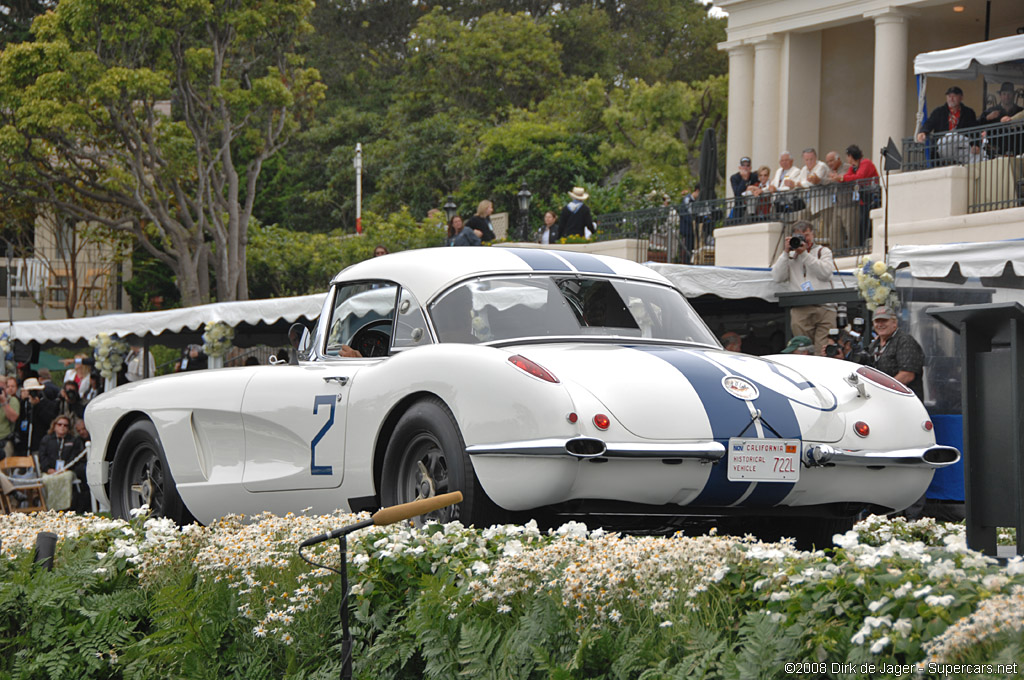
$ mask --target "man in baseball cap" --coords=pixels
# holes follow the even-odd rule
[[[749,157],[744,156],[740,159],[738,171],[730,177],[730,183],[735,197],[740,197],[754,181],[752,178],[752,163]]]
[[[808,336],[802,335],[798,335],[791,338],[784,349],[783,348],[780,353],[803,354],[808,355],[813,352],[813,342]]]
[[[961,87],[953,85],[946,90],[946,103],[942,106],[936,108],[922,126],[917,136],[917,142],[924,142],[930,133],[942,133],[974,127],[978,124],[976,113],[969,107],[962,105],[963,93]]]
[[[923,395],[923,376],[924,352],[920,345],[913,337],[899,329],[899,316],[892,307],[882,306],[875,309],[873,316],[873,325],[876,336],[869,347],[869,354],[874,358],[874,367],[910,388],[920,399]]]

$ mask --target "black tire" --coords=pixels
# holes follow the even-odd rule
[[[168,466],[159,436],[152,422],[148,420],[139,420],[128,428],[117,447],[111,471],[110,500],[112,516],[124,519],[130,519],[130,511],[148,503],[153,517],[166,517],[181,525],[195,521],[183,504]]]
[[[418,518],[418,522],[434,520],[442,523],[457,520],[468,526],[484,527],[502,520],[504,513],[488,498],[478,482],[465,449],[465,444],[452,414],[443,402],[436,398],[427,398],[413,404],[400,418],[390,439],[386,450],[382,475],[381,498],[383,506],[387,507],[458,490],[463,494],[463,502]]]

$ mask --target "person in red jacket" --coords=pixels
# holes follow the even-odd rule
[[[856,145],[851,145],[846,148],[847,161],[850,167],[843,178],[843,182],[856,182],[857,186],[853,188],[853,195],[854,201],[859,207],[859,238],[858,245],[865,245],[870,235],[870,209],[877,207],[876,202],[880,202],[880,195],[877,184],[878,172],[871,160],[864,158],[861,149]]]

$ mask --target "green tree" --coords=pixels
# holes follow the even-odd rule
[[[337,231],[330,233],[301,233],[274,225],[254,227],[251,232],[250,246],[248,250],[250,285],[254,295],[258,297],[274,297],[309,294],[325,291],[330,281],[339,271],[352,264],[372,257],[376,245],[383,245],[391,252],[443,245],[445,232],[427,220],[418,223],[405,207],[397,212],[384,217],[371,212],[364,215],[365,230],[362,236]]]
[[[31,24],[34,18],[56,5],[56,0],[7,0],[0,8],[0,50],[8,43],[21,42],[29,38]]]
[[[512,196],[525,179],[536,196],[532,205],[542,211],[549,195],[558,206],[568,188],[582,181],[616,207],[629,205],[630,195],[644,189],[688,184],[696,163],[691,142],[708,122],[699,119],[712,102],[690,109],[697,118],[672,122],[678,126],[663,154],[652,149],[631,159],[624,129],[633,143],[656,144],[656,138],[669,132],[667,123],[647,141],[643,129],[617,128],[618,114],[605,122],[605,110],[617,106],[612,96],[637,84],[701,83],[726,72],[726,58],[715,46],[725,38],[725,20],[712,18],[699,0],[453,0],[440,8],[415,0],[381,0],[357,3],[318,3],[311,20],[318,31],[304,40],[303,49],[329,85],[325,118],[288,148],[273,168],[273,180],[259,198],[256,215],[262,222],[310,230],[353,229],[355,208],[352,154],[356,141],[364,145],[363,203],[376,213],[389,213],[406,204],[418,216],[453,194],[461,206],[474,206],[482,197],[496,200],[498,210],[515,210]],[[597,148],[614,137],[603,155]],[[664,174],[662,166],[677,165]]]
[[[640,82],[610,92],[610,104],[604,112],[604,123],[608,134],[602,144],[600,159],[611,171],[630,178],[638,185],[665,191],[676,197],[683,188],[689,187],[698,175],[700,137],[707,127],[722,133],[726,116],[727,81],[725,77],[713,77],[704,82],[691,84],[675,81],[650,85]]]
[[[63,0],[54,11],[38,18],[33,26],[35,41],[7,46],[0,58],[0,155],[7,160],[6,190],[23,191],[38,202],[81,219],[133,234],[147,251],[172,270],[186,306],[211,299],[210,274],[215,278],[217,300],[247,299],[246,250],[248,227],[262,167],[308,119],[324,92],[316,69],[305,68],[295,52],[296,39],[308,30],[312,0],[162,0],[126,4],[117,0]]]

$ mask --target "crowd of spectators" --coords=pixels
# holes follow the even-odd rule
[[[50,509],[69,509],[81,512],[91,509],[91,501],[86,479],[86,450],[89,437],[83,418],[86,405],[102,391],[103,380],[93,368],[93,361],[83,354],[66,361],[69,366],[62,383],[55,383],[50,369],[31,370],[27,364],[19,364],[16,375],[9,375],[4,378],[0,399],[3,414],[0,418],[0,458],[11,456],[34,456],[38,462],[37,469],[44,477],[71,471],[69,505]]]
[[[814,147],[808,147],[801,152],[801,163],[797,165],[790,151],[781,152],[776,170],[764,164],[754,172],[752,159],[747,156],[741,157],[738,170],[729,178],[733,196],[726,224],[741,224],[756,221],[811,221],[821,233],[828,233],[836,237],[846,246],[865,246],[870,235],[870,210],[879,205],[878,172],[874,164],[865,158],[858,145],[849,145],[843,155],[834,150],[828,151],[822,161]]]

